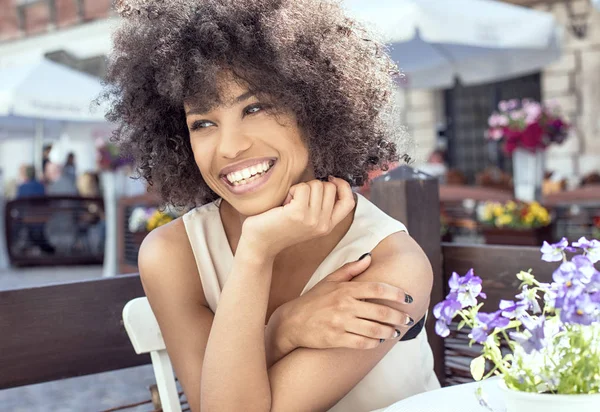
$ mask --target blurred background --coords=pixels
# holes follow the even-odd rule
[[[542,240],[600,236],[600,1],[594,0],[349,0],[344,2],[349,12],[377,29],[404,75],[398,80],[398,119],[415,144],[402,146],[401,162],[391,166],[390,178],[395,168],[409,167],[439,180],[441,239],[446,242],[540,246]],[[184,213],[161,205],[157,197],[147,191],[144,181],[136,179],[131,164],[109,140],[114,126],[103,120],[106,108],[93,102],[100,94],[111,47],[111,31],[119,22],[111,0],[0,0],[0,291],[135,273],[139,245],[148,232]],[[0,410],[97,410],[130,400],[150,373],[147,366],[123,371],[0,391]],[[369,197],[370,184],[357,189]],[[383,171],[374,171],[371,178],[383,178]],[[136,389],[127,385],[134,380]]]

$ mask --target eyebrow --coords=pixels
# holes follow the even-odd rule
[[[237,97],[230,103],[224,105],[222,104],[218,106],[228,106],[234,104],[238,104],[246,100],[247,100],[255,95],[253,91],[248,91]],[[207,112],[208,110],[204,107],[195,106],[190,108],[190,110],[186,111],[186,115],[199,114],[203,114]]]

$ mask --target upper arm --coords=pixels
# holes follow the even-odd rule
[[[186,395],[192,410],[200,410],[200,389],[202,365],[207,342],[214,315],[207,305],[192,251],[181,218],[171,223],[153,230],[144,240],[140,248],[138,263],[141,278],[145,292],[161,330],[169,356]]]
[[[272,408],[273,412],[288,411],[312,411],[329,409],[348,393],[392,348],[399,339],[391,339],[374,349],[361,350],[341,348],[320,350],[304,348],[297,349],[272,366],[269,371],[272,393]],[[372,262],[368,270],[353,280],[383,282],[402,288],[413,297],[414,301],[409,305],[384,303],[408,314],[417,321],[423,317],[428,308],[433,277],[431,267],[426,256],[416,242],[406,234],[400,232],[392,235],[382,241],[372,252]]]

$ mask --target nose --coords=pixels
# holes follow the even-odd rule
[[[219,152],[221,156],[230,159],[234,159],[250,148],[252,145],[252,141],[243,131],[236,127],[221,127],[221,131],[219,145]]]

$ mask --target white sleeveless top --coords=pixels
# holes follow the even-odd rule
[[[328,412],[365,412],[383,408],[399,400],[428,390],[437,389],[440,385],[433,370],[433,355],[427,340],[425,329],[414,339],[398,342],[374,368],[343,398]],[[217,204],[213,202],[194,209],[184,215],[183,220],[193,251],[207,302],[211,310],[216,313],[220,295],[232,267],[234,257],[226,236]],[[305,293],[326,276],[350,261],[354,261],[363,254],[373,250],[383,239],[396,232],[407,231],[405,226],[383,212],[358,193],[354,219],[348,231],[331,253],[324,260],[309,280],[301,294]]]

